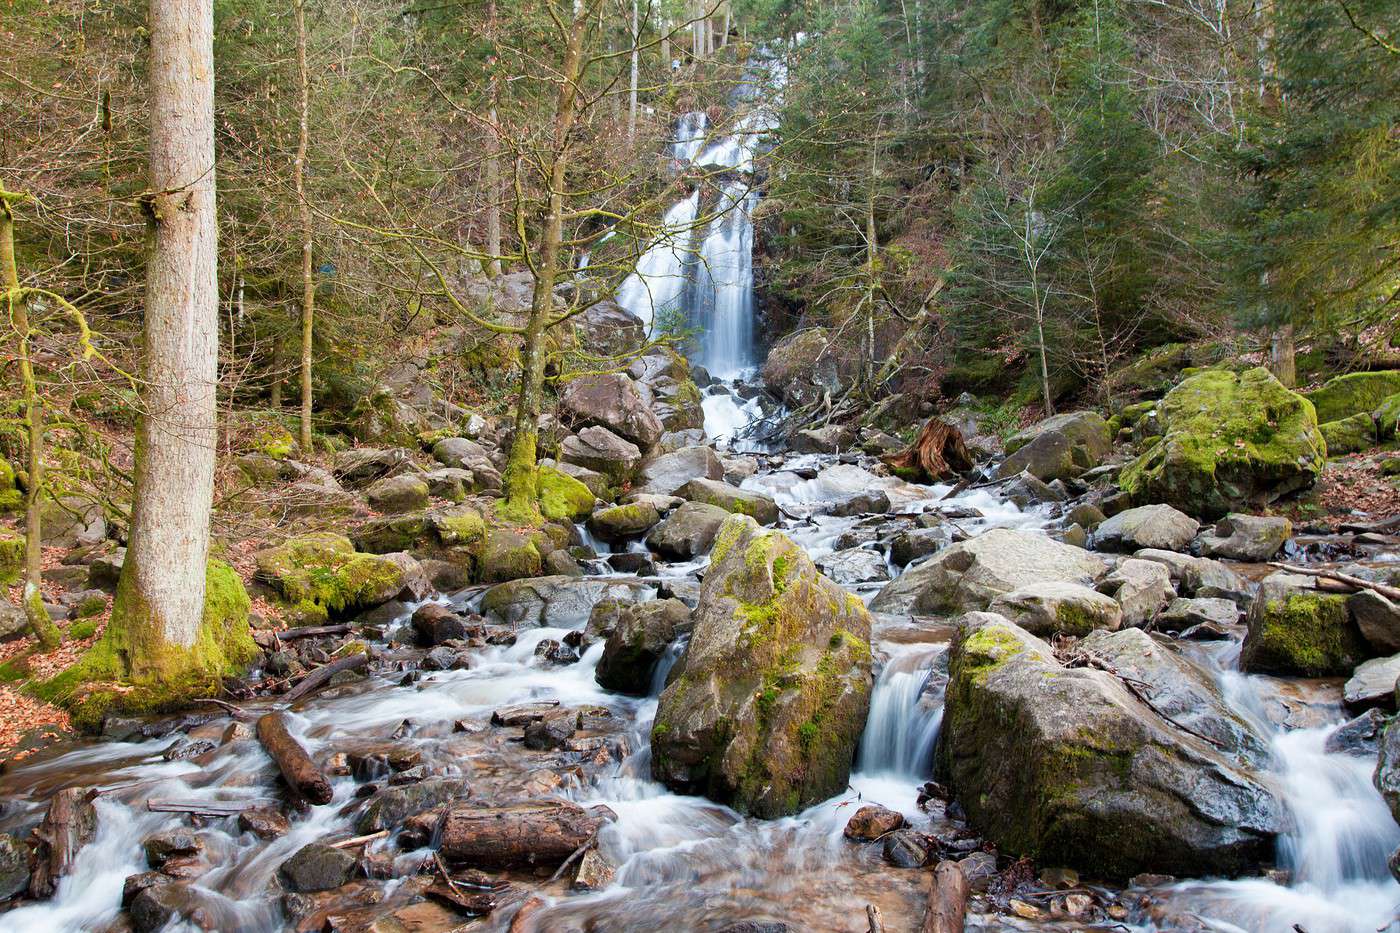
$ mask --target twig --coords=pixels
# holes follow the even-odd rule
[[[1338,581],[1359,589],[1369,589],[1395,602],[1400,602],[1400,588],[1365,580],[1351,575],[1332,570],[1307,568],[1280,563],[1271,562],[1267,565],[1287,572]]]
[[[388,835],[388,830],[382,830],[371,834],[360,836],[337,842],[331,844],[331,848],[341,849],[350,848],[365,844]]]

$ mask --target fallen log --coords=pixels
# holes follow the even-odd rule
[[[886,933],[886,929],[883,923],[882,914],[879,907],[869,903],[866,908],[868,927],[867,933]]]
[[[1400,588],[1370,581],[1347,574],[1331,570],[1300,567],[1281,563],[1271,562],[1267,565],[1288,572],[1331,580],[1346,584],[1356,589],[1369,589],[1394,602],[1400,602]]]
[[[98,791],[85,788],[71,787],[59,790],[54,796],[41,824],[32,831],[36,842],[34,868],[30,879],[29,894],[37,898],[48,898],[54,894],[59,880],[70,872],[79,852],[94,837],[98,818],[92,802],[98,795]]]
[[[348,623],[342,624],[319,626],[306,626],[272,632],[281,641],[286,642],[310,637],[329,636],[347,634],[352,630],[352,626]]]
[[[967,880],[960,867],[954,861],[944,860],[937,865],[930,878],[930,896],[920,933],[963,933],[969,889]]]
[[[224,817],[237,815],[248,810],[255,809],[269,805],[273,801],[249,799],[251,800],[224,803],[193,800],[149,800],[146,805],[149,812],[176,813],[208,817]]]
[[[910,447],[898,453],[882,456],[881,460],[903,478],[919,481],[934,482],[952,474],[961,474],[973,468],[974,461],[958,429],[936,418],[930,418],[923,426],[918,436]]]
[[[591,841],[604,822],[603,818],[566,801],[540,801],[493,807],[460,806],[449,810],[442,826],[440,851],[450,860],[470,863],[473,867],[486,870],[560,865]]]
[[[257,724],[257,735],[268,755],[276,762],[286,783],[299,794],[313,804],[324,804],[330,802],[334,793],[327,777],[314,763],[304,748],[291,735],[286,726],[286,713],[270,712],[261,717]]]
[[[369,659],[367,654],[357,653],[317,668],[307,675],[281,698],[285,703],[291,704],[315,691],[326,684],[334,675],[342,671],[353,670],[366,666]]]

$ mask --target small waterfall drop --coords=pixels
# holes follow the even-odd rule
[[[687,270],[693,250],[694,226],[699,207],[700,194],[697,190],[671,207],[663,217],[661,235],[652,243],[638,261],[636,269],[623,283],[617,294],[618,304],[634,314],[648,327],[653,327],[659,315],[683,311],[683,302],[689,280]]]
[[[861,773],[894,775],[923,781],[930,776],[934,747],[943,716],[943,678],[937,667],[946,656],[941,649],[933,653],[914,651],[894,656],[884,667],[871,695],[871,704],[857,759],[857,768]]]
[[[754,364],[753,226],[751,213],[758,196],[746,179],[729,180],[724,186],[715,216],[700,247],[698,263],[693,275],[690,305],[693,326],[703,329],[699,361],[717,378],[733,378],[751,369]]]

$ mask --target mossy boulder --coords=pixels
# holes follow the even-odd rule
[[[250,448],[254,452],[278,461],[285,460],[297,453],[299,448],[296,440],[288,429],[281,424],[271,423],[260,426],[251,441]]]
[[[491,527],[488,533],[478,576],[483,583],[501,583],[518,579],[538,576],[542,573],[543,554],[535,536],[504,527]]]
[[[1371,654],[1359,628],[1349,614],[1346,596],[1316,591],[1311,578],[1279,572],[1261,582],[1258,596],[1248,611],[1248,630],[1241,648],[1239,665],[1241,670],[1253,673],[1318,677],[1347,675]]]
[[[1005,447],[1008,457],[998,468],[998,477],[1016,476],[1026,470],[1043,481],[1075,477],[1098,465],[1111,449],[1111,440],[1108,427],[1101,415],[1091,411],[1077,411],[1057,415],[1014,434],[1006,442]]]
[[[602,426],[591,426],[584,428],[575,435],[565,438],[560,447],[560,459],[600,473],[607,477],[612,484],[620,485],[631,480],[642,460],[642,451],[635,445]]]
[[[974,826],[1005,853],[1093,873],[1094,877],[1125,878],[1144,871],[1190,875],[1239,873],[1272,858],[1275,837],[1283,825],[1283,809],[1267,785],[1240,762],[1146,706],[1118,677],[1099,669],[1062,667],[1048,644],[991,612],[965,616],[952,646],[944,718],[936,753],[936,774],[949,785]]]
[[[653,504],[644,501],[605,507],[594,512],[588,520],[588,527],[591,532],[604,540],[619,541],[640,536],[648,531],[660,521],[660,514]]]
[[[748,515],[763,525],[774,525],[780,519],[780,512],[773,497],[760,492],[738,488],[722,481],[705,478],[695,478],[686,483],[676,494],[684,499],[716,506],[730,513]]]
[[[1400,392],[1400,370],[1352,373],[1331,379],[1320,388],[1305,394],[1315,407],[1317,420],[1322,423],[1342,420],[1358,414],[1371,414],[1390,396]]]
[[[819,400],[827,392],[834,398],[854,374],[857,363],[832,341],[830,332],[825,327],[815,327],[795,332],[779,340],[770,350],[762,368],[762,377],[765,385],[793,408]]]
[[[1164,433],[1120,473],[1119,486],[1139,503],[1166,503],[1194,516],[1212,518],[1262,504],[1311,486],[1324,467],[1327,450],[1311,402],[1287,389],[1263,367],[1239,373],[1209,369],[1188,377],[1162,399],[1158,411]]]
[[[26,540],[24,536],[0,529],[0,586],[7,586],[15,584],[23,578],[26,552]]]
[[[1378,439],[1383,442],[1390,441],[1400,435],[1400,392],[1384,399],[1373,414]]]
[[[644,450],[654,446],[666,429],[662,422],[650,408],[632,379],[623,373],[604,373],[584,376],[571,380],[564,388],[559,397],[560,418],[570,427],[601,426]]]
[[[606,689],[641,696],[649,694],[656,666],[672,642],[689,627],[690,610],[678,599],[661,599],[635,604],[616,604],[616,620],[607,636],[606,643],[595,673],[596,682]]]
[[[371,508],[383,513],[406,513],[424,509],[428,506],[430,499],[430,490],[427,482],[419,475],[405,473],[378,479],[366,489],[366,498]]]
[[[1376,445],[1377,441],[1376,423],[1370,413],[1359,413],[1337,420],[1325,422],[1320,425],[1320,430],[1326,442],[1328,455],[1334,457],[1366,450]]]
[[[538,471],[541,512],[545,518],[553,520],[582,521],[592,512],[596,497],[593,490],[573,476],[552,467],[541,465]]]
[[[0,514],[20,512],[24,507],[24,494],[18,487],[15,470],[6,458],[0,457]]]
[[[404,570],[398,563],[384,556],[357,552],[349,539],[339,534],[319,533],[293,538],[282,545],[255,553],[258,579],[272,587],[288,605],[292,617],[300,621],[315,622],[350,615],[379,605],[397,596],[405,588]]]
[[[859,600],[819,574],[805,551],[779,532],[763,532],[752,518],[735,515],[723,523],[694,613],[692,639],[661,697],[652,733],[652,773],[658,780],[681,792],[700,793],[745,813],[767,818],[789,815],[842,791],[847,785],[854,753],[867,715],[871,688],[870,615]]]
[[[1123,618],[1122,608],[1116,600],[1080,584],[1058,581],[1040,581],[1002,595],[992,602],[989,611],[1003,616],[1035,635],[1047,638],[1059,634],[1083,637],[1098,629],[1114,631],[1120,628]]]

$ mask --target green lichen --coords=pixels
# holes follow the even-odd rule
[[[323,533],[292,539],[280,546],[256,554],[259,577],[274,587],[290,607],[292,616],[303,622],[316,622],[378,604],[391,597],[402,584],[403,572],[395,562],[379,556],[356,552],[349,539],[337,534]]]
[[[1400,392],[1400,370],[1389,371],[1352,373],[1334,378],[1319,389],[1305,394],[1315,407],[1318,421],[1323,423],[1341,420],[1357,414],[1372,414],[1387,397]]]
[[[1261,607],[1253,607],[1247,636],[1241,650],[1241,668],[1250,672],[1310,676],[1338,676],[1348,674],[1367,654],[1359,632],[1350,618],[1345,597],[1341,595],[1303,592],[1291,594],[1283,599],[1270,599]]]
[[[1325,440],[1329,456],[1335,457],[1368,449],[1377,443],[1376,426],[1370,413],[1360,413],[1337,420],[1326,422],[1320,425],[1320,430]]]
[[[254,437],[251,446],[254,451],[264,454],[276,460],[284,460],[292,456],[297,450],[297,442],[285,427],[275,424],[263,426]]]
[[[1397,437],[1400,432],[1400,392],[1384,399],[1373,414],[1379,441],[1389,441]]]
[[[577,479],[551,467],[541,466],[538,471],[540,510],[545,518],[553,520],[581,521],[588,517],[593,507],[595,498],[591,490]]]
[[[14,585],[23,577],[26,552],[26,539],[22,536],[0,530],[0,586]]]
[[[97,622],[92,619],[80,619],[69,626],[67,633],[68,638],[74,640],[83,640],[92,636],[97,631]]]
[[[15,470],[5,458],[0,457],[0,514],[22,511],[25,504],[24,495],[17,487]]]

